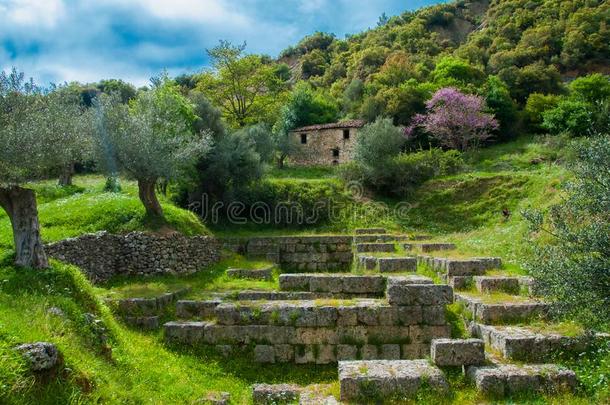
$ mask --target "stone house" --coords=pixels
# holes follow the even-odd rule
[[[292,162],[297,165],[327,165],[344,163],[352,160],[357,136],[359,129],[365,125],[365,121],[361,120],[351,120],[335,123],[314,125],[298,128],[291,131],[289,135],[296,146],[294,151],[290,156]]]

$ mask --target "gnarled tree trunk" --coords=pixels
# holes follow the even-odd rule
[[[66,186],[71,186],[72,184],[72,179],[75,172],[74,163],[70,163],[65,166],[64,167],[59,178],[59,186],[65,187]]]
[[[0,188],[0,205],[7,213],[10,219],[12,225],[16,255],[15,260],[15,265],[22,267],[41,268],[48,268],[49,265],[40,234],[40,230],[36,200],[34,191],[17,186]]]
[[[156,179],[138,179],[139,197],[145,208],[148,216],[163,218],[163,211],[161,206],[157,198],[155,191]]]

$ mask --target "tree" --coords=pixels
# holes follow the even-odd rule
[[[369,167],[382,169],[385,163],[390,158],[399,154],[405,142],[402,130],[394,125],[390,118],[378,118],[375,122],[365,125],[359,132],[356,143],[354,153],[354,157],[355,161]]]
[[[538,93],[532,93],[528,98],[524,110],[528,124],[533,130],[539,130],[542,128],[543,116],[542,114],[546,111],[552,109],[557,106],[560,98],[556,95],[545,95]]]
[[[275,146],[272,132],[267,124],[262,123],[257,125],[249,126],[238,131],[243,138],[248,139],[252,142],[252,146],[259,155],[261,162],[268,163],[273,160],[275,153]]]
[[[499,125],[492,114],[485,113],[486,106],[483,98],[475,95],[467,95],[454,88],[444,88],[437,91],[426,104],[427,112],[424,116],[420,114],[414,117],[412,124],[404,131],[408,139],[413,136],[416,128],[421,127],[434,138],[444,147],[464,151],[477,146],[492,136],[491,132],[498,129]]]
[[[592,105],[583,101],[564,99],[559,102],[556,107],[542,113],[543,120],[542,127],[546,129],[553,134],[568,133],[574,136],[588,135],[592,128],[594,120],[594,114]]]
[[[596,135],[591,139],[578,142],[575,147],[575,159],[570,162],[570,168],[573,173],[572,180],[565,185],[566,196],[562,202],[551,207],[546,213],[539,211],[529,211],[524,213],[536,235],[544,234],[551,238],[535,239],[534,252],[528,264],[530,274],[536,278],[539,292],[549,298],[557,315],[579,320],[586,326],[603,330],[610,325],[610,227],[610,135]]]
[[[188,100],[192,103],[194,108],[195,119],[193,126],[196,133],[209,132],[215,141],[225,135],[226,131],[225,125],[222,121],[222,114],[208,99],[200,90],[190,90],[187,96]]]
[[[106,80],[102,80],[98,83],[96,87],[103,93],[110,94],[117,94],[123,103],[127,103],[131,100],[135,98],[137,94],[135,87],[131,84],[123,81],[119,79],[110,79]]]
[[[598,103],[610,99],[610,77],[597,73],[575,79],[575,80],[569,84],[570,96],[575,99],[590,103]]]
[[[75,172],[75,164],[83,161],[90,157],[92,149],[92,143],[93,115],[92,111],[75,100],[71,93],[64,91],[64,87],[59,87],[46,96],[47,100],[47,107],[43,110],[45,114],[42,121],[46,131],[53,133],[60,139],[59,141],[63,147],[58,151],[61,155],[60,160],[65,163],[60,169],[59,186],[72,186],[72,178]]]
[[[304,82],[300,82],[295,87],[289,97],[288,102],[281,108],[279,117],[273,128],[273,136],[278,154],[277,158],[279,167],[283,167],[284,161],[291,152],[295,146],[289,135],[290,131],[296,128],[309,125],[326,123],[336,121],[339,114],[339,106],[331,99],[324,94],[314,91],[310,85]]]
[[[6,212],[11,222],[15,248],[15,264],[22,267],[45,268],[49,266],[41,237],[35,192],[23,184],[29,181],[44,178],[64,164],[62,150],[66,146],[57,132],[47,123],[51,100],[31,81],[24,81],[24,74],[13,69],[10,73],[0,72],[0,205]]]
[[[221,41],[219,45],[207,51],[212,61],[213,70],[202,73],[197,88],[203,92],[213,103],[221,109],[226,120],[232,126],[241,127],[261,121],[269,121],[272,114],[282,100],[281,95],[285,90],[287,84],[285,80],[283,71],[276,69],[273,64],[265,62],[261,56],[255,55],[244,55],[245,45],[233,46],[229,41]]]
[[[503,81],[496,76],[492,75],[488,77],[485,87],[485,100],[486,104],[491,110],[499,122],[499,129],[500,137],[507,140],[513,136],[519,123],[516,104],[511,98],[509,89]]]
[[[102,167],[108,174],[113,175],[116,169],[137,180],[140,199],[146,210],[147,215],[152,219],[163,220],[163,210],[156,196],[155,187],[159,179],[174,179],[184,169],[195,164],[197,158],[209,148],[210,136],[206,132],[194,134],[192,126],[195,119],[193,107],[186,98],[181,95],[178,87],[164,76],[156,87],[146,92],[140,92],[135,100],[128,106],[119,103],[116,97],[102,96],[97,106],[100,119],[96,133],[99,161]]]

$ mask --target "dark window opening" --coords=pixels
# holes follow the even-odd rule
[[[304,133],[300,135],[301,137],[301,144],[306,144],[307,142],[307,134]]]
[[[344,129],[343,132],[343,139],[346,140],[350,139],[350,133],[349,129]]]
[[[339,149],[337,148],[333,149],[332,150],[332,156],[335,157],[339,157]]]
[[[337,165],[340,163],[336,160],[333,160],[332,163],[333,165]]]

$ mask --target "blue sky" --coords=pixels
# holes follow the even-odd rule
[[[342,39],[346,33],[356,33],[375,25],[381,14],[394,15],[430,4],[439,3],[444,0],[0,0],[0,69],[6,70],[13,66],[33,77],[40,83],[71,81],[91,82],[106,78],[120,78],[139,85],[146,84],[150,77],[167,68],[171,75],[202,70],[207,64],[205,49],[213,46],[221,39],[228,39],[236,43],[247,42],[247,51],[275,56],[283,49],[298,42],[302,37],[317,30],[334,33]]]

